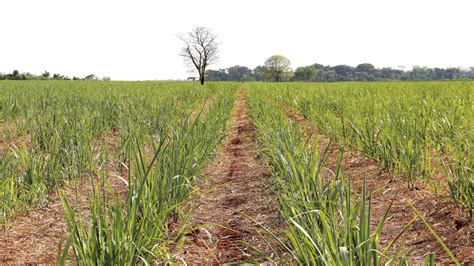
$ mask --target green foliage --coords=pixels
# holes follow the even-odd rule
[[[194,106],[213,93],[222,94],[222,89],[204,88],[196,89],[195,85],[187,83],[161,83],[145,82],[141,83],[103,82],[16,82],[7,81],[0,84],[0,119],[4,125],[12,125],[15,130],[10,132],[7,126],[3,135],[15,143],[4,147],[0,153],[0,222],[5,225],[11,216],[20,211],[37,208],[47,204],[50,194],[69,180],[80,179],[95,173],[97,168],[101,165],[101,154],[115,153],[124,163],[127,159],[125,149],[132,136],[150,144],[155,135],[163,134],[169,128],[178,126],[177,122],[186,120]],[[98,147],[97,140],[115,132],[120,137],[114,151],[108,151],[108,147]]]
[[[474,87],[472,82],[461,82],[441,83],[354,83],[312,84],[292,83],[291,88],[287,85],[279,86],[275,84],[266,87],[276,101],[292,107],[317,125],[318,130],[339,143],[360,151],[366,156],[374,158],[382,167],[396,175],[404,175],[409,188],[414,188],[419,181],[430,183],[433,175],[443,172],[451,191],[452,198],[459,204],[467,209],[471,216],[474,203],[472,195],[474,179],[473,174],[473,156],[472,143],[474,143],[473,124],[474,119],[473,100]]]
[[[168,260],[166,242],[169,241],[168,222],[176,217],[178,208],[188,197],[192,189],[192,184],[199,175],[201,167],[221,140],[226,128],[226,123],[231,104],[233,90],[228,90],[205,116],[202,122],[199,116],[190,122],[186,119],[179,121],[175,126],[166,126],[161,133],[152,140],[154,151],[153,157],[150,161],[142,147],[143,141],[138,137],[132,136],[132,141],[128,142],[127,147],[129,163],[128,190],[125,202],[119,201],[104,202],[95,191],[95,196],[91,201],[92,219],[90,223],[77,217],[64,196],[63,203],[66,211],[68,224],[72,233],[70,239],[64,249],[61,261],[66,263],[69,244],[73,247],[76,261],[82,264],[132,265],[141,262],[159,262]]]
[[[204,88],[192,83],[152,82],[72,82],[58,81],[28,82],[1,81],[0,86],[0,104],[1,138],[12,142],[0,150],[0,224],[8,224],[9,219],[19,212],[47,205],[51,194],[73,179],[91,183],[95,191],[90,199],[90,216],[80,213],[63,194],[62,201],[70,233],[59,259],[62,265],[74,260],[80,264],[112,264],[163,263],[168,261],[168,243],[176,240],[169,235],[168,223],[180,215],[179,208],[189,197],[196,179],[200,179],[201,169],[225,134],[225,127],[238,83],[208,83]],[[409,223],[383,251],[378,242],[387,214],[372,228],[370,196],[364,188],[360,197],[355,196],[339,162],[331,179],[322,179],[321,174],[329,153],[328,148],[320,154],[317,148],[310,145],[298,126],[285,118],[280,106],[287,105],[300,112],[341,147],[349,147],[377,160],[382,167],[396,174],[404,174],[409,187],[415,187],[418,182],[429,182],[434,173],[434,166],[443,171],[453,200],[472,214],[474,185],[473,176],[473,84],[469,82],[442,83],[352,83],[320,84],[288,83],[284,84],[254,83],[248,86],[249,102],[265,160],[271,169],[281,215],[288,223],[287,241],[280,242],[299,264],[349,265],[408,264],[401,248],[389,257],[388,250],[416,219]],[[108,171],[105,165],[110,155],[128,169],[126,197],[103,197],[114,192],[108,184]],[[97,141],[111,133],[117,137],[114,148]],[[101,176],[106,190],[93,183],[91,176]],[[433,265],[435,255],[427,254],[426,265]],[[345,65],[332,73],[336,75],[349,71]],[[357,71],[372,71],[371,65],[361,65]],[[209,110],[204,110],[203,101],[213,99]],[[431,229],[419,212],[417,216]],[[69,257],[70,247],[74,252],[74,258]],[[450,250],[442,246],[451,257]]]
[[[317,63],[310,65],[297,67],[290,81],[319,82],[365,81],[411,81],[448,80],[474,80],[474,68],[469,69],[451,68],[435,68],[419,67],[415,66],[413,69],[409,70],[394,69],[389,67],[380,68],[376,68],[371,64],[366,63],[360,64],[355,67],[346,65],[326,66]],[[246,73],[247,79],[244,81],[276,81],[274,76],[269,75],[269,69],[265,66],[258,66],[251,71]],[[216,70],[208,70],[210,80],[221,81],[242,81],[241,77],[237,77],[228,74],[233,67],[229,68]],[[244,69],[247,67],[240,67],[239,68]]]
[[[366,195],[365,185],[360,199],[351,194],[351,187],[342,172],[341,163],[342,154],[331,179],[323,179],[320,174],[327,158],[329,145],[320,155],[317,148],[307,144],[308,140],[295,124],[287,120],[279,104],[292,106],[318,125],[318,129],[332,137],[333,141],[339,142],[341,151],[347,146],[358,149],[371,156],[384,159],[379,161],[386,167],[393,170],[393,165],[407,163],[399,169],[410,169],[411,165],[423,168],[423,164],[417,164],[399,159],[402,155],[390,152],[379,156],[379,149],[386,150],[395,145],[398,150],[407,148],[407,154],[414,156],[408,149],[415,150],[412,145],[429,146],[423,149],[431,151],[434,146],[439,150],[453,146],[466,147],[459,143],[459,133],[472,130],[462,116],[458,118],[458,126],[450,128],[458,133],[446,134],[447,128],[442,134],[432,129],[422,131],[416,126],[421,124],[426,127],[438,125],[437,116],[431,117],[425,114],[438,113],[431,108],[441,108],[443,117],[455,116],[444,104],[451,100],[461,105],[456,108],[472,108],[464,104],[452,94],[437,99],[441,102],[435,104],[426,98],[428,93],[432,93],[440,97],[442,88],[434,87],[432,91],[398,88],[400,92],[378,88],[355,88],[337,83],[330,87],[298,84],[297,88],[289,89],[288,85],[252,84],[250,101],[253,119],[258,131],[258,137],[262,141],[263,151],[275,179],[282,217],[289,222],[287,236],[290,246],[286,248],[299,264],[324,265],[378,265],[385,262],[389,265],[401,264],[408,265],[408,260],[411,250],[403,255],[403,244],[392,254],[390,250],[416,219],[421,219],[453,260],[457,260],[419,213],[411,222],[407,224],[385,249],[380,248],[378,240],[389,210],[382,216],[375,228],[371,228],[371,212],[370,195]],[[457,136],[448,143],[434,141],[443,136]],[[429,161],[431,155],[421,152],[415,160]],[[434,265],[434,255],[430,253],[426,259],[426,265]],[[421,106],[413,105],[409,107],[403,105],[415,101],[424,102]],[[456,187],[465,187],[472,183],[472,179],[468,182]],[[424,173],[415,167],[412,172],[418,174]],[[465,166],[464,171],[473,169]],[[462,97],[471,97],[468,93]],[[392,120],[383,120],[390,116]],[[462,113],[469,116],[473,113]],[[396,117],[397,111],[402,113]],[[454,176],[464,176],[459,173]],[[400,128],[401,132],[394,133]]]
[[[378,239],[383,227],[387,212],[372,233],[371,227],[371,209],[365,189],[359,201],[352,198],[350,185],[343,175],[339,161],[333,179],[327,180],[323,179],[320,174],[328,155],[328,148],[323,154],[319,154],[317,149],[308,147],[303,134],[299,130],[297,125],[285,119],[282,111],[267,103],[266,98],[254,92],[251,102],[253,119],[258,131],[259,139],[263,141],[264,153],[272,171],[272,176],[276,178],[277,194],[280,205],[281,214],[289,223],[289,229],[286,235],[291,245],[288,249],[299,264],[322,265],[377,265],[381,258],[386,259],[378,246]]]
[[[272,80],[277,82],[284,81],[288,81],[291,76],[292,72],[292,71],[290,66],[291,64],[290,60],[285,57],[281,55],[273,55],[266,60],[264,64],[266,75]]]

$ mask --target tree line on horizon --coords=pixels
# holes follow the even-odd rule
[[[332,82],[357,81],[398,81],[449,80],[474,80],[474,66],[467,70],[456,68],[441,68],[415,67],[411,70],[406,71],[387,67],[385,68],[375,68],[373,64],[367,63],[360,64],[355,67],[346,65],[326,66],[316,63],[311,65],[299,67],[292,71],[290,60],[282,55],[273,55],[266,60],[264,64],[253,69],[243,66],[238,65],[223,69],[215,70],[210,69],[207,67],[218,59],[219,45],[216,41],[217,35],[210,28],[204,27],[195,27],[189,32],[178,36],[182,41],[184,45],[181,50],[180,56],[184,59],[185,63],[199,75],[198,79],[202,85],[206,81],[275,81]],[[196,77],[189,77],[188,80],[196,80]]]
[[[179,55],[183,58],[188,67],[197,72],[199,80],[202,86],[205,81],[270,81],[331,82],[358,81],[417,81],[440,80],[474,80],[474,66],[469,69],[453,68],[432,68],[416,66],[407,71],[388,67],[382,68],[376,68],[370,63],[359,64],[355,67],[347,65],[326,66],[316,63],[311,65],[299,67],[292,71],[290,60],[281,55],[273,55],[266,60],[263,65],[251,69],[245,66],[236,65],[228,68],[216,70],[208,69],[208,66],[217,60],[219,51],[218,47],[217,36],[211,29],[204,27],[195,27],[190,32],[178,36],[184,44]],[[22,74],[16,69],[10,74],[0,73],[0,80],[70,80],[72,78],[59,74],[51,74],[47,71],[38,76],[27,72]],[[73,77],[73,80],[100,80],[96,75],[90,74],[83,78]],[[101,79],[105,81],[111,80],[109,76]],[[188,80],[196,80],[196,77],[189,77]]]
[[[75,76],[71,78],[67,76],[57,73],[51,75],[51,73],[47,71],[46,71],[40,75],[30,74],[32,73],[26,72],[20,73],[20,71],[18,70],[13,70],[12,73],[6,73],[8,74],[2,73],[0,71],[0,80],[99,80],[99,77],[94,74],[90,74],[82,78],[78,77]],[[106,81],[111,80],[110,77],[103,77],[102,80]]]
[[[238,65],[223,69],[215,70],[210,69],[206,71],[207,80],[210,81],[290,81],[311,82],[333,82],[356,81],[419,81],[442,80],[474,80],[474,66],[469,69],[453,68],[432,68],[415,66],[410,70],[404,70],[389,68],[375,68],[372,64],[366,63],[360,64],[355,67],[346,65],[326,66],[316,63],[311,65],[299,67],[293,71],[290,69],[281,75],[280,80],[276,80],[272,70],[265,65],[258,66],[253,69],[243,66]]]
[[[207,70],[205,75],[207,81],[236,81],[240,82],[249,81],[256,81],[323,82],[365,81],[419,81],[452,80],[474,80],[474,66],[469,69],[451,68],[442,68],[414,67],[410,70],[404,70],[389,68],[376,68],[371,64],[366,63],[353,67],[347,65],[327,66],[316,64],[300,67],[293,71],[289,69],[283,72],[276,78],[273,71],[264,65],[255,67],[254,69],[244,66],[237,65],[223,69],[215,70]],[[40,75],[36,75],[26,72],[20,73],[17,69],[10,73],[6,74],[0,72],[0,80],[100,80],[100,78],[93,74],[88,75],[82,78],[78,77],[71,78],[67,76],[56,73],[52,75],[46,71]],[[102,80],[109,81],[111,77],[103,77]]]

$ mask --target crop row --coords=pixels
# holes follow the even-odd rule
[[[380,83],[291,84],[291,86],[265,85],[260,88],[269,92],[272,98],[301,113],[318,127],[319,131],[329,136],[340,144],[348,146],[377,161],[385,169],[391,172],[395,176],[403,175],[409,188],[415,189],[419,182],[428,183],[441,188],[439,180],[444,178],[454,201],[466,209],[471,216],[474,208],[474,178],[473,174],[474,164],[474,153],[472,147],[474,140],[474,115],[473,104],[474,84],[470,82],[425,83]]]
[[[89,175],[98,175],[97,171],[109,160],[108,153],[125,163],[127,159],[126,148],[133,138],[138,139],[142,145],[165,131],[175,127],[187,119],[194,108],[199,108],[201,102],[215,93],[213,89],[204,89],[198,90],[187,84],[179,86],[166,86],[160,83],[141,84],[103,83],[69,83],[65,82],[21,83],[8,82],[0,84],[1,93],[3,126],[20,121],[18,128],[25,128],[7,135],[13,139],[23,135],[29,138],[19,138],[22,142],[4,147],[0,163],[0,222],[5,225],[11,216],[22,210],[41,208],[47,205],[53,191],[69,181]],[[110,151],[100,140],[116,134],[115,141],[116,150]]]
[[[197,117],[191,120],[179,120],[173,124],[163,124],[161,131],[131,137],[124,148],[126,152],[128,173],[127,179],[128,189],[124,200],[119,199],[103,201],[97,191],[90,205],[92,214],[90,219],[78,218],[64,196],[63,199],[67,220],[71,233],[68,244],[64,248],[64,252],[60,262],[67,262],[67,252],[70,246],[74,249],[75,260],[85,264],[121,264],[130,265],[139,262],[156,262],[169,260],[169,243],[177,243],[182,234],[170,235],[169,224],[178,219],[179,208],[189,197],[195,181],[199,179],[201,169],[225,134],[227,118],[233,101],[233,89],[224,92],[202,117]],[[145,141],[153,147],[151,153],[147,154],[144,147]]]
[[[322,265],[379,265],[383,263],[390,265],[398,264],[407,265],[411,253],[404,251],[401,244],[394,250],[395,243],[402,241],[400,237],[409,226],[411,222],[396,235],[395,234],[388,245],[382,246],[379,241],[391,204],[381,217],[372,217],[370,195],[366,190],[365,181],[360,195],[357,195],[342,170],[342,160],[344,148],[340,147],[339,160],[331,178],[323,178],[322,172],[325,167],[329,154],[328,149],[320,149],[308,144],[308,139],[298,124],[287,119],[281,107],[267,98],[275,93],[274,89],[261,89],[249,90],[249,97],[253,120],[257,129],[258,137],[262,144],[265,159],[269,166],[274,180],[282,218],[288,222],[289,229],[285,233],[289,242],[280,242],[299,264]],[[434,254],[430,253],[426,255],[426,265],[434,265]],[[446,249],[453,261],[457,262],[450,250]],[[375,218],[379,219],[375,226],[370,224]],[[417,218],[424,220],[420,213]]]

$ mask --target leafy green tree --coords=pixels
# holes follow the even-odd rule
[[[435,68],[434,71],[434,78],[437,80],[442,80],[446,79],[446,70],[444,69],[439,68]]]
[[[336,79],[339,81],[352,81],[352,74],[354,70],[354,68],[350,66],[346,65],[338,65],[334,67],[334,70],[336,74]]]
[[[317,80],[320,81],[328,82],[332,82],[336,81],[336,73],[334,69],[330,67],[325,67],[318,73]]]
[[[371,64],[367,63],[363,63],[356,66],[355,70],[359,72],[366,72],[368,74],[374,74],[375,67]]]
[[[10,75],[10,79],[13,80],[19,80],[21,79],[20,72],[17,70],[13,70],[12,74]]]
[[[323,65],[316,63],[312,65],[313,67],[319,70],[319,69],[323,69],[325,67]]]
[[[470,79],[474,79],[474,67],[471,67],[469,72],[468,75]]]
[[[363,71],[356,71],[355,73],[354,71],[353,77],[355,81],[365,81],[369,80],[369,74],[367,72]]]
[[[403,71],[390,68],[384,68],[379,71],[381,74],[381,79],[384,80],[400,80],[403,74]]]
[[[289,79],[292,73],[292,71],[290,67],[291,63],[290,60],[285,57],[281,55],[275,55],[270,57],[265,61],[264,65],[267,71],[267,73],[271,78],[273,80],[277,82],[283,81]]]
[[[46,72],[42,73],[42,77],[48,79],[50,77],[50,73],[48,71],[44,71]]]
[[[87,75],[85,78],[84,76],[84,80],[96,80],[100,79],[95,75],[93,74],[91,74]]]
[[[295,71],[293,76],[291,80],[294,81],[317,81],[317,75],[319,71],[314,65],[309,65],[311,66],[298,67]]]
[[[447,68],[446,71],[446,78],[449,79],[454,80],[452,79],[457,79],[461,74],[461,72],[459,68]]]
[[[227,71],[228,79],[234,81],[244,81],[244,80],[252,75],[252,71],[248,67],[236,65],[227,69]]]
[[[227,74],[225,69],[215,70],[213,70],[209,69],[211,70],[206,70],[206,79],[210,81],[227,81],[228,79],[228,74]]]
[[[256,81],[262,81],[266,80],[265,74],[268,72],[265,66],[258,66],[253,69],[253,75]]]

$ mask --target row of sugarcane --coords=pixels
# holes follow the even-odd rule
[[[288,226],[285,236],[286,240],[278,242],[289,255],[289,260],[282,256],[280,263],[294,263],[310,265],[409,265],[410,251],[404,250],[401,237],[413,221],[417,219],[422,220],[451,258],[455,264],[460,264],[420,213],[412,206],[417,214],[411,222],[396,235],[389,244],[382,246],[379,242],[391,204],[380,218],[375,226],[370,226],[374,218],[371,212],[370,194],[366,190],[365,182],[358,197],[342,170],[343,145],[339,150],[339,159],[330,179],[320,174],[326,166],[331,144],[321,149],[313,144],[309,145],[308,138],[297,123],[287,119],[282,107],[267,99],[273,92],[272,90],[248,90],[253,120],[257,130],[257,135],[262,145],[263,157],[269,166],[280,208],[280,214]],[[435,265],[434,254],[430,253],[425,256],[425,265]]]
[[[79,83],[47,81],[43,82],[4,82],[0,83],[2,107],[1,114],[4,131],[14,130],[2,135],[2,151],[0,155],[0,226],[7,226],[10,219],[18,213],[47,206],[51,198],[52,192],[73,180],[95,175],[98,167],[104,164],[108,154],[119,157],[124,161],[124,146],[133,135],[151,136],[175,125],[177,121],[184,120],[192,110],[202,99],[211,96],[212,90],[197,90],[186,84],[182,85],[154,83],[98,83],[90,82]],[[100,140],[112,134],[119,134],[116,150],[110,151],[106,145],[101,145]]]
[[[319,131],[336,141],[375,159],[383,168],[389,171],[395,176],[404,176],[409,188],[414,189],[421,183],[430,185],[436,191],[441,188],[438,177],[443,176],[451,197],[472,218],[474,207],[474,154],[472,146],[474,142],[474,82],[387,82],[385,83],[349,83],[317,84],[295,83],[284,85],[262,85],[258,87],[272,92],[273,98],[299,112],[316,125]]]

